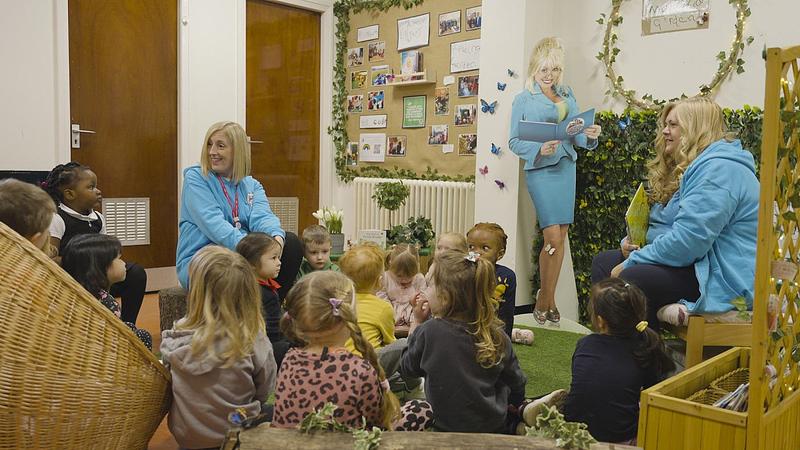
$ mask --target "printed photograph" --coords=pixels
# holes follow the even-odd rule
[[[348,48],[348,56],[347,58],[349,67],[358,66],[362,65],[364,61],[364,47],[358,47],[356,48]]]
[[[434,115],[445,115],[449,114],[449,87],[439,87],[435,89],[434,106]]]
[[[448,125],[431,125],[430,132],[428,142],[429,145],[436,145],[447,144],[448,140]]]
[[[363,95],[348,95],[348,107],[347,109],[348,113],[359,113],[363,112]]]
[[[368,110],[380,110],[384,109],[384,91],[372,91],[368,92]]]
[[[466,21],[466,30],[469,31],[476,30],[481,28],[481,6],[475,6],[477,7],[467,8],[465,13]]]
[[[477,134],[459,134],[458,143],[458,154],[461,156],[467,156],[476,155],[477,139]]]
[[[349,142],[346,148],[346,152],[345,156],[346,156],[345,164],[349,166],[353,166],[357,165],[358,156],[359,144],[358,142]]]
[[[355,71],[351,73],[351,89],[362,89],[365,87],[367,79],[367,71]]]
[[[381,65],[379,66],[373,66],[371,69],[371,74],[370,76],[371,80],[371,84],[374,86],[387,85],[387,78],[389,74],[390,70],[388,65]]]
[[[477,96],[479,88],[479,75],[469,75],[465,76],[458,76],[458,97],[464,97]]]
[[[383,61],[385,56],[385,41],[379,41],[368,44],[368,61],[371,62]]]
[[[407,143],[407,136],[389,136],[387,139],[387,155],[394,157],[402,157],[406,155]]]
[[[452,34],[457,33],[461,31],[461,10],[440,14],[438,19],[439,25],[439,30],[438,35],[443,36]]]
[[[476,110],[476,105],[472,104],[466,105],[455,105],[454,121],[456,126],[466,126],[475,124]]]

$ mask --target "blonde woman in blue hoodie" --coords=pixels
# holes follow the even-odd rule
[[[280,285],[279,295],[282,299],[294,283],[303,256],[302,245],[295,234],[285,232],[281,227],[280,221],[270,208],[266,193],[261,183],[251,176],[251,150],[245,130],[236,122],[217,122],[208,129],[200,155],[200,164],[185,169],[182,190],[176,263],[179,280],[182,286],[188,287],[188,265],[196,252],[207,245],[214,244],[233,250],[241,239],[251,231],[264,232],[278,241],[282,245],[281,270],[276,280]]]
[[[683,100],[665,105],[659,120],[660,133],[656,140],[656,157],[648,163],[648,196],[652,204],[647,244],[641,248],[631,247],[624,238],[621,250],[603,252],[593,260],[593,282],[599,281],[606,274],[619,277],[641,288],[648,298],[648,324],[658,329],[657,311],[664,305],[679,303],[676,314],[724,313],[735,309],[731,301],[742,296],[751,309],[753,300],[759,193],[759,182],[755,174],[754,158],[726,129],[721,108],[711,100],[700,97]],[[669,322],[681,322],[686,318],[676,317]]]

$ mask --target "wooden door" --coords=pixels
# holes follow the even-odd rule
[[[72,150],[71,159],[90,166],[98,175],[98,185],[105,198],[146,197],[150,199],[150,245],[124,247],[124,259],[137,262],[147,268],[174,266],[177,234],[177,0],[69,0],[70,115],[72,123],[97,133],[81,135],[81,148]]]
[[[252,145],[252,175],[263,184],[269,197],[299,197],[298,231],[317,222],[310,214],[319,207],[319,145],[320,127],[319,123],[320,69],[320,17],[318,13],[259,0],[248,0],[246,12],[246,66],[247,70],[246,129],[250,138],[264,143]]]

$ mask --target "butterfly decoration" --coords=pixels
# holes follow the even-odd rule
[[[505,189],[505,184],[503,181],[495,179],[494,181],[501,190]]]
[[[491,153],[495,155],[500,156],[501,148],[502,147],[496,146],[493,142],[491,145]]]
[[[507,83],[503,83],[498,81],[497,84],[497,89],[501,91],[503,91],[506,89]]]
[[[517,77],[517,73],[513,70],[509,68],[507,70],[508,76],[513,77],[511,78],[515,78]]]
[[[621,130],[625,131],[627,127],[631,125],[631,120],[630,116],[626,116],[624,120],[620,119],[618,122],[618,125],[620,129]]]
[[[481,111],[485,113],[495,114],[494,113],[498,102],[496,101],[491,102],[493,103],[487,103],[484,99],[480,99],[481,105]]]
[[[485,165],[485,166],[481,168],[479,166],[478,170],[480,174],[484,176],[488,174],[488,166]]]

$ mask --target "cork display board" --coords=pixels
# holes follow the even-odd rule
[[[478,63],[480,47],[481,5],[479,0],[428,0],[408,10],[396,6],[384,13],[365,11],[351,15],[345,64],[346,69],[347,103],[348,164],[354,166],[381,165],[388,169],[396,167],[424,173],[427,167],[449,176],[474,175],[477,138],[477,124],[481,111],[478,89],[480,81]]]

